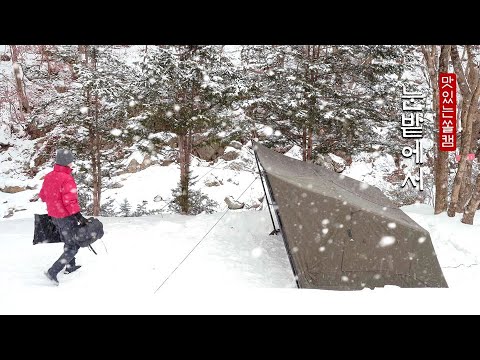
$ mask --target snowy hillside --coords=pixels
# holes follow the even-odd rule
[[[216,211],[224,211],[227,207],[224,198],[230,196],[245,204],[245,209],[256,208],[260,207],[263,192],[252,150],[249,146],[243,146],[241,150],[226,147],[227,152],[235,152],[239,155],[235,160],[227,161],[220,159],[213,164],[196,158],[192,161],[191,167],[193,176],[197,176],[197,183],[195,187],[200,189],[218,204]],[[128,200],[134,210],[137,205],[147,202],[147,210],[161,210],[161,212],[168,212],[168,204],[172,198],[172,190],[177,186],[180,176],[179,166],[173,163],[168,166],[152,165],[144,170],[133,173],[127,173],[111,177],[110,182],[116,185],[112,188],[105,189],[102,194],[103,199],[114,198],[114,205],[117,210],[124,199]],[[6,216],[16,219],[21,218],[30,218],[36,213],[46,213],[46,205],[39,200],[30,202],[39,192],[43,182],[42,177],[53,168],[46,166],[32,179],[28,179],[23,175],[19,175],[14,171],[15,167],[7,161],[1,161],[0,166],[4,170],[0,172],[0,188],[7,186],[16,186],[25,187],[27,190],[16,193],[10,193],[0,192],[0,222]],[[17,146],[2,154],[2,159],[10,154],[18,159],[25,159],[26,155],[19,152],[21,148]],[[30,142],[19,142],[28,146]]]

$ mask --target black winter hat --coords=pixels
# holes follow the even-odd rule
[[[74,161],[74,157],[71,151],[66,149],[58,149],[56,155],[56,164],[64,166],[66,166]]]

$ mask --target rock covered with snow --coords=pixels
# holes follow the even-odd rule
[[[242,144],[238,141],[233,140],[233,141],[230,142],[229,146],[235,148],[233,149],[241,150],[242,148]]]
[[[209,161],[213,161],[224,154],[224,146],[217,142],[209,142],[205,144],[206,140],[203,136],[199,136],[194,140],[194,144],[200,144],[198,145],[194,145],[192,151],[193,155],[203,160]]]
[[[329,153],[328,156],[330,159],[333,166],[335,172],[340,173],[344,171],[346,167],[346,161],[342,158],[332,153]]]
[[[5,193],[9,193],[11,194],[21,192],[26,190],[26,187],[20,186],[6,186],[2,187],[4,188],[0,187],[0,191],[4,192]]]
[[[229,209],[234,210],[236,210],[244,208],[245,204],[237,201],[231,196],[227,196],[224,200],[226,203]]]
[[[126,173],[135,173],[145,169],[149,166],[155,163],[149,154],[145,154],[138,150],[135,150],[129,157],[125,159],[121,164],[125,166],[123,171],[120,171],[118,174],[125,172]]]
[[[216,176],[212,174],[211,174],[205,178],[204,183],[207,187],[211,187],[223,185],[223,181]]]
[[[225,148],[225,151],[221,158],[226,161],[231,161],[236,159],[242,154],[236,148],[229,146]]]

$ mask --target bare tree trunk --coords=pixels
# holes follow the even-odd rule
[[[467,204],[471,198],[474,192],[475,188],[474,184],[472,182],[472,171],[473,169],[472,162],[468,161],[467,167],[466,174],[461,186],[460,193],[460,199],[456,211],[458,213],[464,212]],[[473,147],[477,144],[478,136],[480,129],[480,123],[478,114],[478,110],[473,124],[472,137],[470,140],[470,145],[469,154],[478,151]]]
[[[466,206],[461,222],[463,223],[472,225],[476,211],[478,208],[480,204],[480,175],[478,175],[476,180],[476,184],[475,191],[473,195],[470,200]]]
[[[192,150],[192,131],[190,128],[187,139],[187,144],[186,163],[186,168],[187,174],[190,173],[191,156]]]
[[[79,46],[79,51],[81,51],[81,55],[83,53],[85,55],[83,63],[88,67],[89,63],[89,45],[84,45],[80,47]]]
[[[467,52],[470,60],[468,65],[469,69],[469,76],[468,83],[464,74],[463,69],[456,46],[452,46],[451,52],[451,56],[457,79],[463,98],[463,106],[467,107],[462,109],[462,116],[465,120],[465,124],[462,132],[460,153],[461,157],[459,163],[452,190],[451,200],[447,211],[448,217],[454,217],[458,206],[460,191],[462,183],[465,179],[467,167],[467,156],[471,147],[473,125],[478,109],[478,99],[480,95],[479,76],[478,68],[474,65],[472,57],[473,55],[467,45]]]
[[[50,56],[48,51],[46,45],[40,45],[41,58],[40,67],[43,63],[43,61],[47,61],[47,66],[48,78],[49,80],[52,72]]]
[[[456,212],[459,200],[460,191],[462,183],[467,173],[467,157],[469,149],[469,139],[471,135],[472,129],[472,122],[471,115],[467,115],[466,123],[467,127],[463,129],[462,140],[462,145],[460,151],[460,159],[452,190],[451,198],[447,213],[449,217],[454,217]]]
[[[16,45],[10,45],[11,49],[12,57],[12,62],[16,85],[17,95],[19,102],[20,108],[20,112],[22,120],[25,120],[24,113],[29,113],[31,109],[28,100],[25,90],[23,82],[23,74],[21,66],[18,61],[19,51]]]
[[[472,175],[472,164],[469,160],[467,166],[465,173],[465,177],[461,184],[460,189],[460,194],[458,204],[457,203],[456,213],[460,213],[464,212],[467,204],[472,196],[474,189],[473,185],[471,181]]]
[[[307,155],[306,150],[307,144],[306,146],[307,134],[306,127],[303,128],[302,145],[302,157],[303,161],[306,161],[307,159]]]
[[[93,135],[94,143],[93,152],[94,162],[93,166],[95,167],[93,183],[93,216],[99,216],[101,208],[101,180],[102,176],[101,171],[101,157],[100,136],[98,127],[99,115],[98,102],[99,100],[97,94],[95,97],[95,108],[94,127],[93,125],[94,133],[94,137]]]
[[[475,183],[475,189],[470,184],[470,181],[464,183],[470,185],[472,194],[468,202],[465,206],[463,216],[461,221],[466,224],[473,224],[473,220],[476,212],[480,204],[480,174],[478,174]],[[476,143],[476,140],[478,136],[478,132],[474,138],[475,141],[472,143]],[[480,89],[480,85],[479,83],[477,90]],[[477,131],[478,127],[476,125],[475,128]],[[470,167],[473,165],[469,162]],[[469,180],[471,177],[471,172],[470,174]],[[474,108],[473,104],[471,107]],[[477,113],[478,115],[478,108]]]
[[[181,193],[180,196],[179,203],[181,210],[181,214],[188,215],[188,181],[187,162],[186,135],[178,135],[179,143],[180,180]]]
[[[89,124],[89,133],[90,147],[89,151],[92,173],[92,189],[93,187],[92,196],[93,203],[94,205],[92,211],[94,216],[98,216],[96,215],[94,210],[96,202],[96,196],[98,188],[98,171],[96,151],[95,141],[95,137],[96,137],[94,128],[93,124]]]
[[[450,56],[451,46],[449,45],[442,45],[440,53],[438,71],[436,69],[436,63],[435,52],[433,48],[427,49],[426,47],[422,47],[422,51],[424,55],[433,92],[433,107],[435,126],[438,132],[440,128],[439,120],[439,106],[438,102],[439,98],[438,77],[440,72],[448,72],[448,61]],[[448,204],[447,198],[448,196],[448,153],[443,151],[439,151],[437,145],[434,163],[435,185],[435,195],[434,214],[439,214],[447,210]],[[439,140],[437,137],[437,143]]]
[[[92,174],[93,197],[93,205],[92,212],[94,216],[98,216],[99,213],[98,208],[98,200],[97,196],[99,187],[98,180],[98,167],[96,151],[95,147],[93,144],[91,152]],[[92,134],[91,138],[93,142],[95,142],[95,138],[94,131],[92,128]]]
[[[307,155],[307,160],[311,161],[312,159],[312,149],[313,135],[313,131],[312,127],[309,127],[308,132],[308,138]]]

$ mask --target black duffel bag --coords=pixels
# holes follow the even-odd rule
[[[52,221],[50,216],[46,214],[35,214],[34,227],[34,233],[33,244],[44,243],[57,243],[62,241],[56,227]]]
[[[74,239],[77,244],[81,247],[87,247],[92,244],[97,240],[103,237],[104,234],[103,225],[98,219],[91,217],[87,221],[86,225],[76,228],[76,232],[74,235]]]

